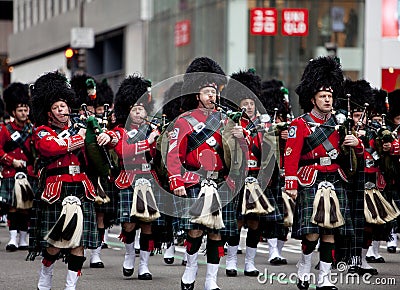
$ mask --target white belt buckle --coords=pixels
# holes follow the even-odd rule
[[[149,163],[145,163],[141,165],[142,169],[142,171],[150,171],[151,167]]]
[[[257,167],[257,161],[253,160],[248,160],[248,168],[253,168]]]
[[[328,152],[328,154],[331,160],[332,159],[336,159],[338,156],[338,151],[336,149],[332,149],[332,150]]]
[[[69,167],[68,165],[69,174],[79,174],[80,172],[80,167],[76,165],[70,165]]]
[[[205,124],[202,122],[200,122],[193,127],[193,128],[196,133],[198,133],[205,128]]]
[[[216,144],[216,139],[212,136],[206,140],[206,142],[210,147],[214,147]]]
[[[218,172],[212,171],[207,171],[206,176],[207,179],[217,179],[218,177]]]
[[[327,166],[332,164],[331,162],[331,158],[329,157],[321,157],[320,160],[320,165],[323,166]]]

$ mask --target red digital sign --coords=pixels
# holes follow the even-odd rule
[[[176,22],[175,27],[174,36],[175,40],[174,42],[176,47],[182,46],[186,45],[190,43],[190,20],[184,20],[182,21]]]
[[[262,35],[271,36],[277,34],[277,10],[274,8],[253,8],[250,12],[250,33],[254,35]]]
[[[309,31],[308,16],[308,9],[282,9],[282,24],[281,31],[282,35],[287,36],[307,36]]]

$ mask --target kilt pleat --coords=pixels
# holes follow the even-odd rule
[[[299,187],[294,215],[294,219],[292,229],[292,238],[298,239],[302,239],[304,235],[314,233],[324,235],[331,235],[350,236],[354,235],[354,231],[350,211],[350,206],[347,198],[346,191],[343,185],[344,182],[338,173],[323,173],[319,172],[316,180],[313,186],[307,187]],[[311,218],[313,210],[313,204],[318,185],[321,181],[326,181],[330,182],[334,185],[336,194],[339,202],[340,211],[346,224],[334,229],[329,229],[323,228],[311,222]]]

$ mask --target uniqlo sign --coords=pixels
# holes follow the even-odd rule
[[[277,10],[274,8],[252,8],[250,14],[250,30],[251,34],[256,35],[266,35],[271,36],[277,34]]]
[[[186,45],[190,43],[190,20],[185,20],[177,22],[176,21],[174,34],[175,42],[174,40],[176,48],[177,47]]]
[[[282,9],[282,35],[287,36],[308,36],[308,9]]]

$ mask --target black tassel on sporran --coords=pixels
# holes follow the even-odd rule
[[[324,223],[325,214],[324,199],[323,195],[321,195],[320,200],[317,207],[315,218],[314,217],[315,222],[320,223]]]

